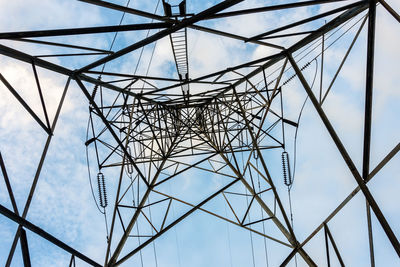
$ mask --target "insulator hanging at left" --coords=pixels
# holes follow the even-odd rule
[[[131,174],[133,173],[133,167],[131,162],[128,158],[126,166],[127,170],[128,173]],[[130,157],[132,157],[132,155],[130,146],[127,146],[127,150],[129,158]]]
[[[292,183],[291,173],[290,170],[289,157],[288,153],[285,151],[283,152],[282,153],[282,163],[283,173],[284,183],[286,186],[290,186]]]
[[[107,195],[105,183],[105,178],[103,173],[99,172],[97,175],[98,187],[99,198],[100,206],[104,208],[107,207],[108,204]]]
[[[93,99],[94,99],[98,89],[98,85],[96,84],[93,90],[92,95],[91,95]]]
[[[92,92],[92,95],[91,95],[93,99],[95,98],[98,88],[98,86],[100,85],[96,84]],[[100,81],[101,80],[101,76],[99,76],[97,80]]]

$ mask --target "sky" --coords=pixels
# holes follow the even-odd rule
[[[27,219],[98,262],[103,264],[106,247],[106,230],[103,216],[97,209],[93,199],[87,170],[85,141],[88,118],[88,103],[75,81],[71,81],[28,214]],[[127,266],[272,266],[278,266],[291,250],[283,246],[198,210],[126,262]],[[326,218],[357,185],[311,103],[307,100],[298,128],[296,148],[296,172],[291,194],[295,234],[300,243]],[[380,4],[377,8],[376,46],[371,149],[371,170],[399,143],[399,79],[397,63],[400,59],[397,49],[400,43],[400,26]],[[0,83],[0,149],[5,162],[20,213],[23,209],[47,136],[10,93],[4,85]],[[366,48],[367,34],[364,27],[323,106],[334,127],[360,172],[362,161]],[[117,25],[121,19],[121,13],[75,1],[19,1],[0,1],[0,32],[108,25]],[[188,47],[190,75],[194,78],[276,53],[276,49],[250,44],[188,29]],[[368,266],[369,262],[365,199],[359,192],[328,224],[347,266]],[[277,26],[332,9],[338,4],[327,4],[322,6],[295,9],[282,12],[262,13],[226,19],[210,20],[199,24],[249,37]],[[397,237],[400,238],[399,179],[400,158],[397,154],[367,185]],[[185,172],[159,189],[196,204],[217,189],[226,184],[226,178],[196,170]],[[31,65],[0,55],[0,72],[40,117],[44,119]],[[136,74],[177,78],[172,50],[168,38],[163,38],[155,44],[153,59],[148,69],[154,43],[145,47]],[[32,266],[67,266],[70,255],[27,230]],[[327,88],[361,22],[361,20],[324,53],[323,89]],[[54,118],[67,78],[38,67],[38,72],[50,119]],[[376,266],[400,266],[400,262],[376,218],[372,215]],[[286,118],[296,122],[307,94],[295,77],[283,89],[283,105]],[[263,153],[287,213],[289,205],[287,189],[282,180],[281,148]],[[89,46],[108,50],[112,41],[113,33],[42,39]],[[0,266],[5,262],[18,225],[0,215]],[[321,230],[304,248],[319,266],[326,266],[324,236]],[[134,51],[107,65],[105,70],[134,73],[141,51]],[[313,88],[314,93],[319,94],[321,58],[312,61],[317,51],[297,63],[302,66],[311,61],[304,74],[309,84],[316,78]],[[1,44],[35,55],[61,53],[63,49],[2,40]],[[59,57],[46,58],[51,62],[73,69],[81,67],[103,56]],[[107,209],[109,227],[116,190],[119,168],[107,168],[103,171],[106,176],[110,203]],[[118,50],[145,36],[147,31],[119,33],[112,50]],[[224,216],[233,217],[220,195],[204,207]],[[287,150],[293,164],[295,127],[285,125]],[[188,1],[188,13],[197,13],[220,1]],[[158,2],[131,0],[128,6],[153,13]],[[266,6],[265,0],[248,0],[234,6],[230,10]],[[0,204],[12,209],[4,181],[0,178]],[[267,234],[285,240],[270,220],[265,225]],[[123,24],[151,22],[133,15],[125,15]],[[171,213],[171,219],[178,216],[188,208],[174,202]],[[21,252],[18,244],[12,266],[23,266]],[[324,19],[301,27],[301,31],[324,25]],[[232,200],[241,210],[248,199],[238,197]],[[277,44],[287,47],[297,39],[273,41]],[[387,0],[398,13],[400,8],[399,2]],[[362,17],[364,12],[343,28],[348,29]],[[328,45],[345,30],[342,30],[326,40]],[[294,72],[288,67],[283,79],[289,78]],[[98,170],[91,164],[91,174],[94,179]],[[298,255],[297,266],[307,266]],[[332,264],[339,267],[331,249]],[[134,248],[135,241],[130,240],[126,248]],[[267,71],[267,75],[280,66],[281,62]],[[187,163],[197,160],[192,157],[181,160]],[[268,1],[267,5],[282,3],[286,1]],[[265,194],[265,201],[271,203],[271,195]],[[262,80],[259,75],[251,80],[256,83]],[[116,93],[106,92],[111,101]],[[89,161],[96,161],[92,149]],[[111,1],[125,6],[127,1]],[[103,125],[98,121],[95,129],[102,129]],[[258,210],[249,215],[256,217],[260,215]],[[87,266],[82,262],[77,260],[77,266]],[[244,189],[238,186],[231,189],[239,191]],[[278,108],[280,102],[276,101],[273,108]],[[152,215],[157,218],[157,210],[153,210]],[[320,44],[316,43],[316,50],[321,50]],[[160,6],[156,14],[163,14]],[[288,266],[296,266],[292,260]]]

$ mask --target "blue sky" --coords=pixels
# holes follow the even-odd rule
[[[75,82],[71,83],[27,219],[100,263],[104,261],[106,235],[103,215],[96,209],[89,186],[84,146],[89,104]],[[296,179],[292,189],[294,228],[298,239],[301,243],[341,201],[356,187],[356,183],[334,145],[311,103],[307,102],[301,119],[297,143]],[[127,266],[141,266],[141,256],[144,266],[155,266],[154,251],[156,251],[158,266],[252,266],[254,260],[255,266],[266,266],[264,238],[202,212],[196,212],[147,247],[128,261]],[[400,26],[382,7],[377,7],[376,55],[374,88],[371,169],[399,142],[399,79],[397,63],[400,59],[398,51]],[[0,88],[0,147],[14,191],[19,210],[23,209],[46,136],[1,83]],[[366,32],[364,28],[323,107],[357,166],[361,171],[366,41]],[[121,13],[91,6],[76,1],[31,1],[0,2],[0,32],[119,24]],[[276,53],[275,49],[248,44],[188,29],[188,41],[191,77],[195,78],[211,72]],[[365,198],[360,193],[328,224],[346,264],[350,266],[367,266],[369,261],[365,205]],[[335,4],[314,8],[304,8],[282,12],[242,16],[231,19],[211,20],[200,24],[248,36],[260,33],[272,25],[279,25],[332,8]],[[398,238],[400,230],[400,211],[398,206],[400,183],[398,179],[400,158],[397,154],[368,185]],[[195,204],[226,183],[228,179],[203,172],[192,171],[183,174],[160,188],[165,193],[180,197]],[[41,110],[31,66],[0,55],[0,71],[34,109],[41,115]],[[69,255],[28,231],[28,238],[33,266],[66,266],[69,260]],[[149,72],[150,76],[177,77],[168,37],[157,42]],[[50,118],[53,118],[67,78],[38,67]],[[377,266],[399,266],[400,262],[374,215],[372,216]],[[324,88],[326,88],[357,29],[358,25],[325,52]],[[306,95],[296,77],[283,89],[285,113],[288,119],[296,120]],[[278,149],[264,154],[284,207],[288,209],[287,190],[282,181],[280,158],[282,150]],[[60,37],[54,39],[108,50],[113,37],[112,33],[77,37]],[[4,264],[17,226],[0,215],[0,265]],[[134,51],[106,66],[106,70],[133,74],[140,51]],[[320,266],[326,266],[323,231],[319,232],[304,248]],[[269,266],[277,266],[291,250],[270,240],[266,240]],[[5,45],[33,54],[60,53],[61,49],[8,41],[0,41]],[[91,56],[86,58],[51,58],[50,61],[74,69],[101,57]],[[121,33],[117,37],[114,49],[120,49],[145,36],[145,31],[138,33]],[[114,200],[119,168],[104,169],[110,200]],[[221,214],[232,217],[222,198],[218,197],[204,207]],[[145,47],[137,74],[146,74],[153,45]],[[188,1],[188,11],[196,13],[219,1]],[[157,1],[131,1],[130,7],[153,12]],[[12,209],[3,179],[0,179],[0,204]],[[288,150],[293,160],[294,127],[286,126]],[[250,0],[231,9],[256,7],[265,5],[264,1]],[[271,221],[265,224],[268,234],[284,240]],[[310,85],[315,73],[315,61],[303,72]],[[189,208],[176,203],[172,208],[172,219]],[[150,20],[127,15],[122,23],[142,23]],[[23,266],[19,245],[13,260],[13,266]],[[320,72],[318,67],[314,92],[318,92]],[[395,10],[400,11],[399,2],[387,1]],[[315,53],[297,63],[301,66],[312,59]],[[244,204],[245,198],[233,200],[237,205]],[[290,68],[283,78],[289,78],[294,72]],[[312,27],[323,25],[324,21],[320,19]],[[108,216],[113,212],[111,203],[107,209]],[[297,256],[299,266],[305,266],[304,262]],[[286,1],[269,1],[268,4],[278,4]],[[127,246],[133,248],[135,241],[130,240]],[[195,158],[186,158],[183,162],[193,162]],[[252,81],[259,82],[261,76],[255,76]],[[92,176],[98,172],[92,164]],[[125,6],[126,1],[112,1]],[[281,41],[280,45],[289,45],[288,41]],[[116,93],[107,93],[111,100]],[[255,210],[252,216],[260,215]],[[86,266],[82,261],[77,266]],[[267,203],[271,196],[265,196]],[[336,34],[327,43],[335,39]]]

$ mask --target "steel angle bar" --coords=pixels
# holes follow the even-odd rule
[[[333,248],[341,266],[344,267],[345,265],[342,258],[335,241],[327,224],[325,224],[325,227],[326,233],[330,240]]]
[[[12,204],[13,208],[15,214],[19,215],[18,208],[15,199],[10,181],[8,175],[4,161],[0,150],[0,164],[4,179],[7,189],[7,190],[9,194],[9,198]]]
[[[44,37],[63,36],[68,35],[72,35],[91,34],[100,33],[117,32],[128,31],[145,30],[154,29],[167,28],[172,25],[169,23],[147,23],[145,24],[135,24],[112,26],[91,27],[81,28],[60,29],[48,30],[27,31],[17,32],[6,32],[0,33],[0,39],[16,39],[21,38]]]
[[[73,255],[71,255],[69,266],[70,267],[76,267],[75,256]]]
[[[85,56],[100,55],[109,54],[111,53],[99,52],[90,52],[88,53],[74,53],[56,54],[47,54],[35,55],[36,58],[41,58],[58,57],[64,57],[81,56]]]
[[[362,180],[367,181],[370,170],[371,137],[371,131],[372,125],[371,121],[372,117],[372,109],[373,87],[374,67],[375,45],[375,36],[376,14],[376,4],[375,0],[370,0],[370,4],[368,16],[368,24],[367,47],[367,55],[366,78],[365,103],[364,123],[363,152],[362,175]],[[375,261],[373,239],[371,216],[369,200],[366,201],[367,221],[369,242],[370,254],[371,267],[375,267]],[[400,250],[400,244],[396,243],[399,247],[398,249]]]
[[[263,37],[260,39],[263,40],[272,39],[281,38],[295,36],[310,34],[315,32],[313,29],[312,31],[296,32],[284,34],[274,35],[271,36],[271,35]]]
[[[208,28],[202,26],[196,25],[191,25],[193,26],[189,26],[189,28],[217,35],[246,42],[252,43],[269,47],[274,48],[280,50],[284,50],[285,48],[281,46],[263,41],[258,40],[254,40],[246,41],[249,39],[246,37],[240,36],[235,34],[217,30]]]
[[[365,108],[364,121],[364,133],[363,156],[362,177],[365,181],[368,178],[370,161],[370,152],[371,130],[372,106],[373,88],[374,66],[375,42],[375,33],[376,11],[376,6],[375,1],[370,1],[368,25],[367,55],[366,78]]]
[[[390,161],[400,150],[400,143],[398,143],[385,157],[371,172],[368,177],[368,181],[374,176]]]
[[[375,267],[375,254],[374,249],[373,234],[372,225],[371,212],[371,208],[367,200],[366,203],[366,217],[368,230],[369,248],[370,257],[371,267]]]
[[[63,43],[52,42],[39,40],[27,39],[22,38],[18,39],[9,39],[13,41],[23,42],[34,43],[44,45],[54,46],[63,47],[74,49],[86,50],[91,51],[97,52],[104,53],[112,54],[114,52],[107,50],[99,49],[90,47],[80,46]]]
[[[324,225],[324,235],[325,239],[324,237],[325,243],[325,252],[327,260],[327,266],[330,267],[331,267],[330,259],[329,246],[329,238],[327,232],[327,227],[328,226]]]
[[[86,71],[85,73],[91,74],[95,74],[105,76],[103,75],[111,76],[124,77],[128,77],[134,79],[141,79],[158,80],[175,82],[179,82],[181,80],[177,79],[160,77],[147,76],[137,75],[118,73],[109,72],[99,71]]]
[[[31,263],[29,249],[28,242],[26,234],[26,232],[22,227],[21,231],[20,242],[22,255],[23,259],[24,267],[31,267]]]
[[[36,67],[34,63],[32,61],[32,66],[35,79],[39,95],[43,111],[47,125],[48,129],[50,129],[51,128],[50,123],[48,116],[47,110],[43,95],[39,79]]]

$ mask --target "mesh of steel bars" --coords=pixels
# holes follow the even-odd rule
[[[346,230],[332,226],[336,217],[356,195],[363,195],[366,249],[361,256],[368,265],[375,266],[376,243],[373,226],[382,230],[388,253],[400,257],[400,246],[394,225],[385,213],[385,203],[377,202],[368,183],[399,152],[400,144],[395,145],[373,168],[371,162],[371,142],[377,9],[385,16],[399,23],[400,17],[391,4],[384,1],[308,0],[276,4],[271,1],[257,4],[253,1],[226,0],[207,7],[199,7],[189,1],[151,1],[141,8],[135,8],[130,1],[124,4],[104,1],[80,0],[78,6],[88,11],[98,10],[107,23],[106,16],[112,14],[121,23],[105,26],[79,27],[23,31],[3,30],[0,34],[0,55],[4,58],[3,69],[11,62],[31,67],[32,83],[28,86],[37,91],[38,105],[34,106],[15,86],[16,82],[0,70],[3,94],[7,90],[24,110],[22,115],[34,121],[47,137],[25,196],[25,206],[16,205],[22,198],[12,185],[19,178],[8,175],[7,160],[0,159],[7,203],[1,203],[0,213],[16,226],[9,243],[2,249],[6,266],[22,256],[23,266],[31,266],[32,245],[28,242],[31,232],[46,240],[49,246],[57,246],[70,256],[67,264],[74,267],[77,259],[94,266],[144,264],[142,252],[152,246],[154,259],[151,265],[163,266],[163,261],[157,260],[161,245],[156,247],[156,241],[196,213],[205,213],[214,220],[222,220],[232,227],[250,232],[253,260],[249,265],[295,265],[351,265],[348,258],[360,256],[346,254],[335,236]],[[68,91],[72,85],[84,94],[80,101],[88,107],[86,138],[81,138],[87,153],[87,161],[93,196],[100,213],[104,214],[105,231],[97,234],[104,237],[100,262],[42,227],[28,219],[28,211],[35,196],[42,169],[52,140],[57,138],[56,126]],[[355,187],[335,208],[329,209],[311,231],[305,231],[293,221],[291,190],[295,180],[296,151],[292,152],[303,109],[306,103],[318,117]],[[323,106],[332,93],[343,74],[342,69],[360,35],[365,35],[364,72],[359,74],[364,81],[362,100],[363,131],[361,135],[362,149],[359,168]],[[190,50],[196,51],[192,38],[201,34],[215,38],[213,45],[226,44],[230,59],[220,63],[217,70],[200,65]],[[51,113],[47,110],[45,82],[41,77],[43,70],[66,80],[61,96]],[[245,17],[250,19],[261,14],[275,16],[272,25],[265,16],[266,25],[259,25],[259,33],[250,28],[246,34],[226,30],[214,21],[226,21],[234,31],[237,18]],[[288,107],[294,88],[300,88],[306,98],[302,108],[291,113]],[[170,59],[162,71],[151,73],[151,65],[161,61],[156,49],[167,46]],[[255,259],[254,252],[261,246],[253,244],[253,237],[264,242],[262,260]],[[344,50],[344,54],[333,59],[323,57],[338,46]],[[240,56],[227,42],[237,42],[246,47]],[[193,189],[184,186],[186,179],[201,180]],[[108,45],[86,45],[80,36]],[[262,57],[253,58],[248,52],[263,48]],[[127,70],[123,64],[137,62],[135,72]],[[197,58],[206,57],[213,47],[206,47]],[[317,239],[322,241],[319,248],[307,245]],[[299,17],[289,15],[297,10],[304,11]],[[308,216],[305,208],[295,216]],[[63,164],[74,166],[68,158]],[[7,158],[6,148],[1,155]]]

